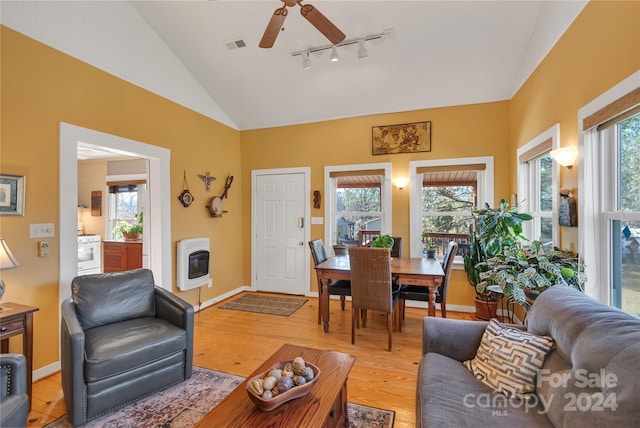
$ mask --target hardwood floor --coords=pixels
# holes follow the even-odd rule
[[[355,346],[351,344],[351,308],[348,301],[345,310],[341,312],[338,300],[331,300],[330,314],[331,318],[330,331],[325,334],[321,325],[317,325],[317,299],[309,298],[307,303],[289,317],[219,309],[220,303],[195,314],[194,365],[247,377],[284,343],[342,352],[356,356],[356,362],[350,374],[348,384],[348,401],[380,408],[394,410],[396,414],[395,428],[413,427],[415,423],[415,394],[418,365],[421,357],[422,335],[422,320],[427,310],[407,307],[402,332],[394,332],[392,352],[387,351],[386,317],[382,314],[369,313],[367,327],[358,329]],[[29,415],[28,427],[41,427],[53,421],[66,412],[61,385],[60,372],[33,383],[33,408]],[[448,318],[473,319],[473,314],[447,311]]]

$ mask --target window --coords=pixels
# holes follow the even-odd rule
[[[411,187],[411,257],[419,257],[424,250],[422,243],[422,233],[427,232],[431,241],[439,244],[438,254],[442,256],[449,241],[454,240],[462,247],[468,240],[468,226],[472,211],[475,206],[482,205],[486,202],[493,204],[493,157],[469,158],[432,161],[410,161]]]
[[[372,230],[390,233],[391,227],[391,168],[389,164],[368,164],[325,168],[325,189],[329,199],[325,205],[326,212],[326,218],[330,219],[325,236],[326,248],[334,244],[339,240],[346,245],[358,245],[358,231],[363,230]]]
[[[429,240],[439,246],[436,254],[443,255],[450,240],[454,240],[460,244],[468,243],[468,219],[470,218],[472,209],[477,205],[476,197],[477,191],[477,171],[447,171],[429,172],[425,171],[422,175],[422,231],[429,234]]]
[[[582,159],[578,186],[583,197],[579,207],[579,251],[585,262],[585,272],[588,278],[585,288],[586,294],[603,303],[613,305],[636,316],[640,316],[640,273],[638,248],[640,244],[638,236],[640,231],[640,178],[637,171],[640,166],[640,88],[638,84],[640,72],[637,72],[580,109],[578,116],[582,129],[580,144],[582,151]]]
[[[605,158],[607,163],[606,168],[612,172],[608,185],[616,191],[611,192],[608,202],[609,208],[604,213],[605,226],[610,230],[609,237],[611,248],[610,268],[611,304],[633,315],[640,316],[640,176],[637,172],[640,167],[640,112],[628,118],[621,120],[602,132],[604,146],[608,152]]]
[[[559,132],[559,124],[552,127],[518,150],[518,206],[520,211],[528,213],[533,217],[532,221],[523,223],[523,234],[531,241],[537,240],[547,247],[559,246],[559,231],[557,210],[558,202],[558,173],[549,152],[558,146]]]
[[[109,194],[107,202],[107,231],[106,236],[110,239],[122,239],[122,235],[118,232],[113,229],[122,221],[130,223],[134,223],[138,222],[138,215],[144,211],[144,202],[146,198],[146,181],[107,182]]]

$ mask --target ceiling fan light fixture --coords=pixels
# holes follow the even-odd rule
[[[357,54],[358,54],[358,58],[361,59],[368,57],[368,51],[365,45],[365,40],[360,40]]]
[[[339,55],[338,54],[337,49],[335,45],[333,45],[332,50],[330,57],[330,61],[332,62],[336,62],[340,61]]]
[[[303,60],[302,64],[303,70],[306,70],[311,68],[312,67],[312,63],[309,57],[309,52],[305,52],[303,55]]]

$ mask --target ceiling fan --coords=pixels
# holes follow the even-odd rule
[[[297,4],[301,7],[300,14],[304,17],[334,44],[342,42],[347,36],[339,29],[317,9],[313,6],[309,4],[302,5],[302,0],[281,0],[285,5],[275,10],[272,16],[260,42],[258,47],[265,48],[271,48],[274,44],[278,34],[283,25],[288,12],[286,8],[295,6]]]

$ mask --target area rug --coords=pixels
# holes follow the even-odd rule
[[[92,420],[82,428],[185,428],[192,427],[244,380],[243,377],[198,367],[193,367],[193,376],[185,382],[131,404],[102,417]],[[395,412],[352,403],[348,403],[347,408],[350,427],[393,428]],[[63,415],[55,421],[49,424],[44,428],[72,428],[67,416]],[[225,423],[221,422],[220,427],[224,427]]]
[[[268,314],[284,316],[290,316],[307,302],[307,299],[282,297],[253,294],[245,294],[218,307],[221,309],[227,309]]]

